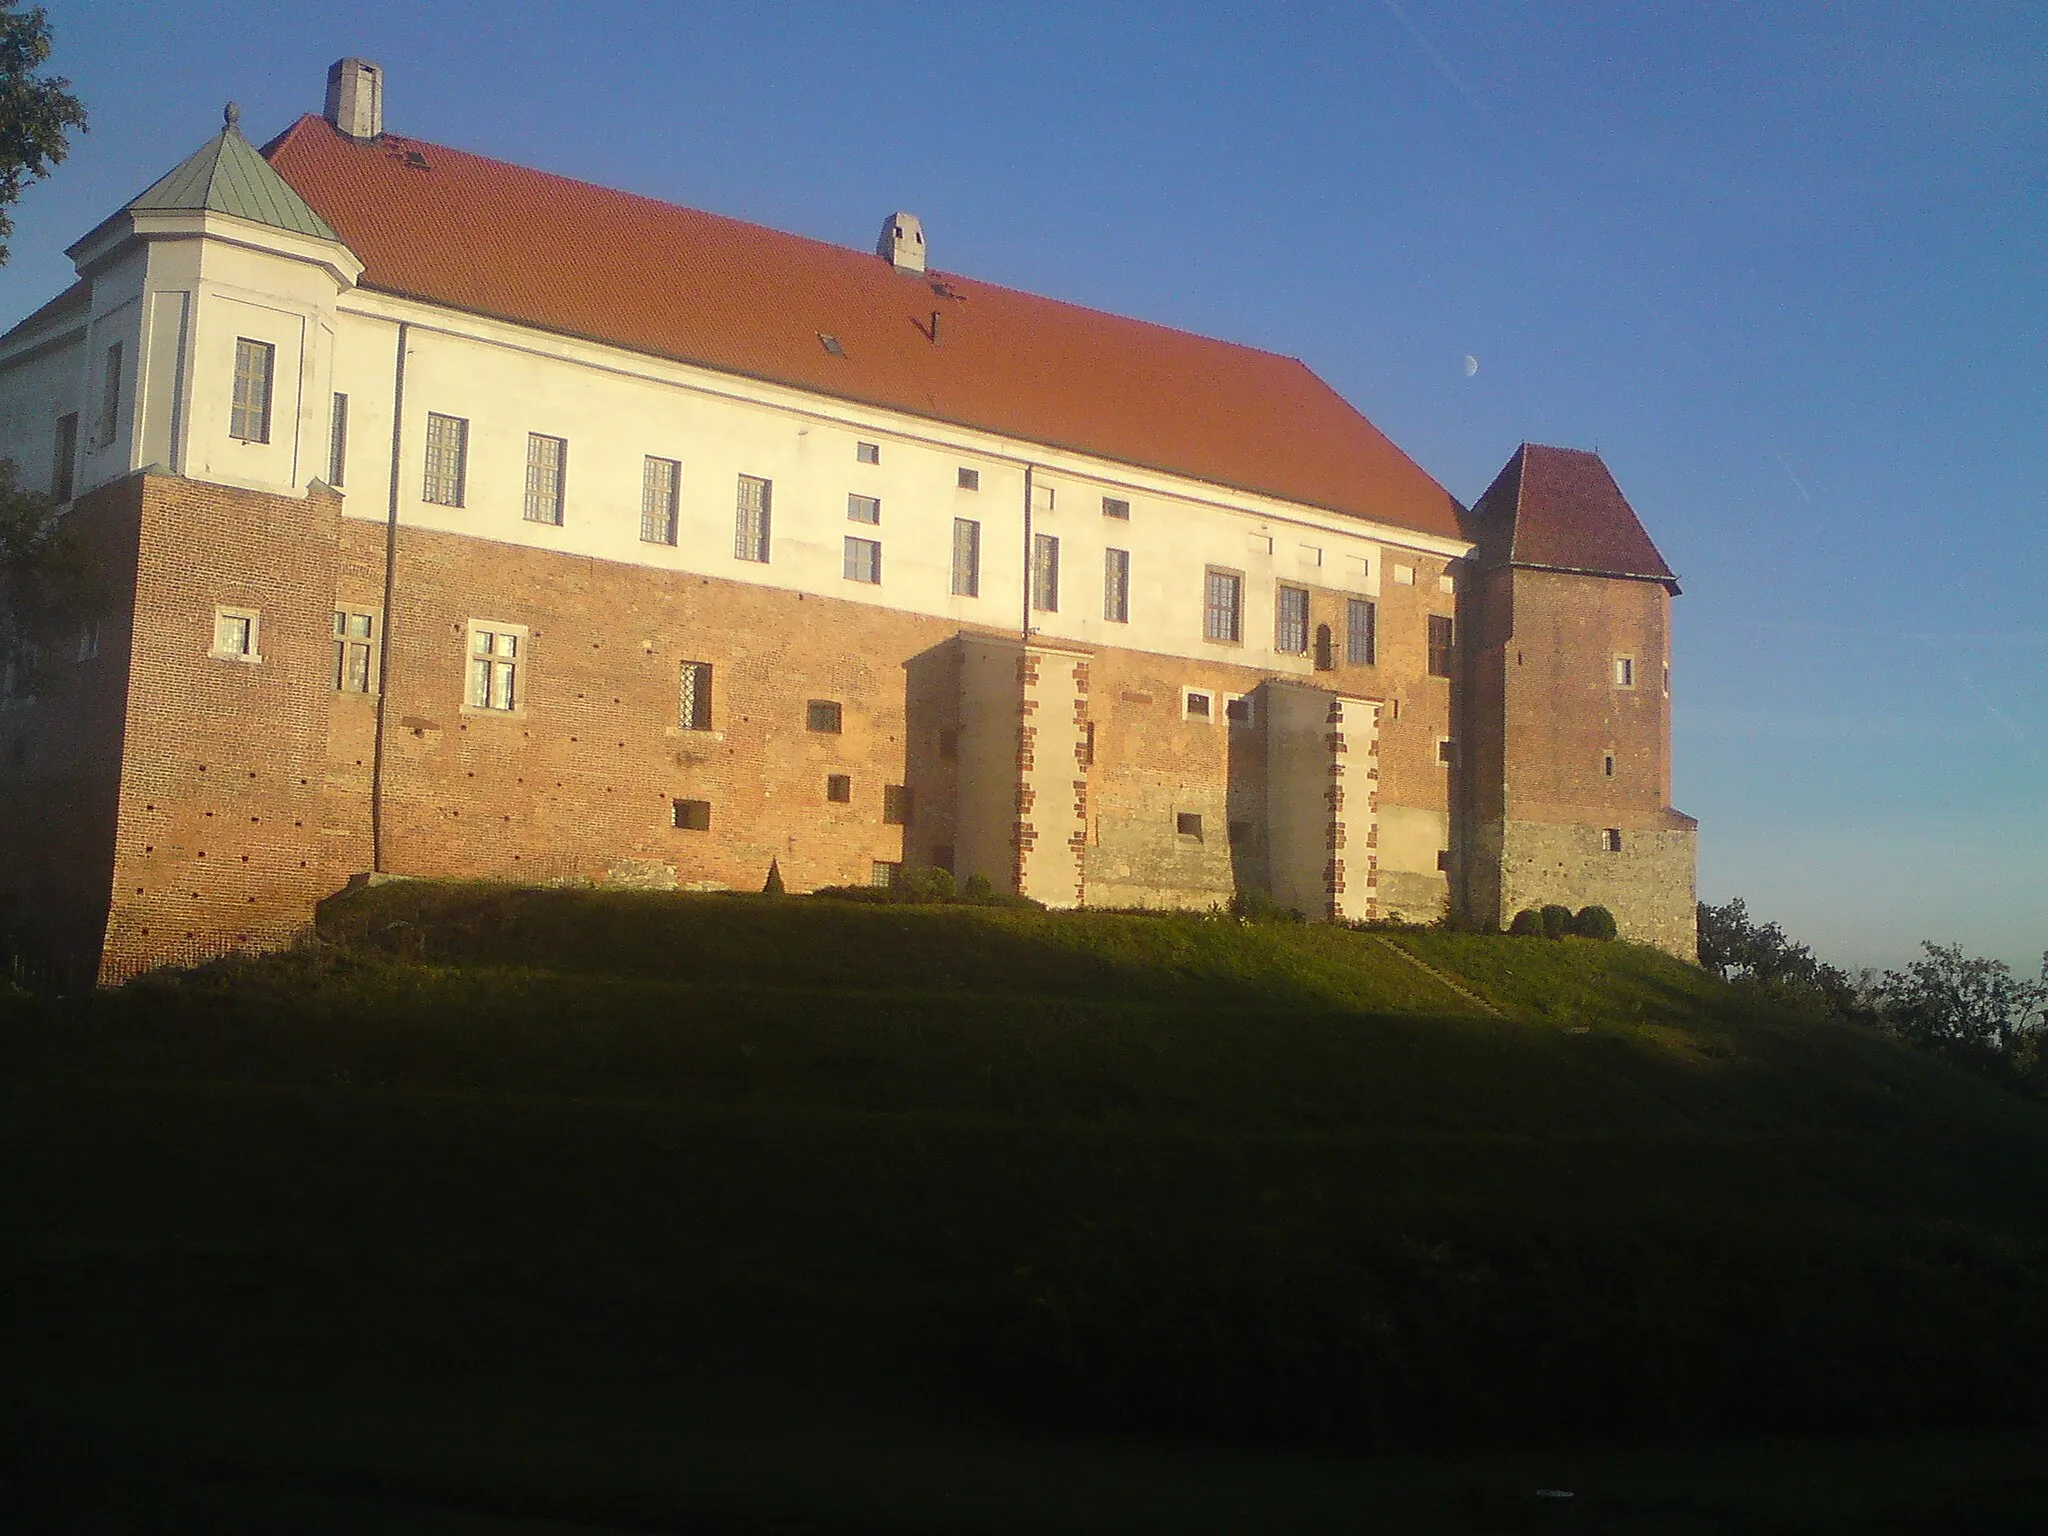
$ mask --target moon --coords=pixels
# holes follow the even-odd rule
[[[1466,378],[1472,378],[1479,370],[1479,363],[1475,356],[1468,354],[1463,361],[1463,370]]]

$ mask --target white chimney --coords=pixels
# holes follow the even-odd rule
[[[383,72],[380,66],[358,58],[341,58],[328,71],[325,117],[340,132],[359,142],[377,139],[383,132]]]
[[[920,220],[915,215],[896,211],[885,220],[877,246],[877,253],[892,264],[900,272],[923,273],[926,269],[925,241]]]

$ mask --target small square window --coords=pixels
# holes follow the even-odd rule
[[[895,885],[900,865],[894,862],[872,861],[870,883],[875,888],[886,889]]]
[[[1102,499],[1102,510],[1105,517],[1129,521],[1131,514],[1131,505],[1127,499],[1108,497]]]
[[[1177,835],[1198,840],[1203,838],[1203,819],[1200,813],[1181,812],[1176,814],[1176,827]]]
[[[1453,767],[1456,762],[1456,742],[1450,738],[1439,738],[1437,745],[1437,761],[1440,766]]]
[[[672,801],[672,825],[675,829],[697,831],[709,831],[711,824],[711,805],[709,801],[676,799]]]
[[[1213,696],[1205,691],[1189,689],[1183,691],[1183,719],[1197,720],[1206,724],[1213,720]]]
[[[215,658],[251,662],[260,661],[259,642],[259,613],[254,609],[216,608],[212,654]]]
[[[868,584],[880,584],[882,577],[882,546],[879,541],[850,537],[844,538],[843,579]]]
[[[1436,855],[1436,869],[1441,872],[1448,872],[1450,865],[1449,850],[1439,850]]]
[[[807,729],[813,732],[833,734],[841,734],[843,721],[842,706],[838,701],[822,700],[810,700],[807,704]]]
[[[963,466],[957,469],[957,488],[966,491],[978,491],[980,487],[980,473],[978,469]]]
[[[865,464],[879,464],[880,448],[878,444],[867,442],[858,442],[856,456],[858,462]]]
[[[1396,585],[1414,586],[1415,581],[1415,569],[1411,566],[1397,564],[1392,567],[1392,576]]]
[[[1633,689],[1635,685],[1635,660],[1628,656],[1615,656],[1613,660],[1613,672],[1614,686],[1619,689]]]
[[[884,785],[882,822],[888,825],[910,826],[914,821],[914,793],[909,787],[901,785]]]
[[[1602,833],[1602,843],[1603,851],[1614,853],[1622,852],[1622,831],[1617,828],[1605,828]]]
[[[879,498],[856,494],[848,494],[848,519],[865,524],[879,524],[881,515],[881,504]]]
[[[851,803],[851,779],[849,775],[841,774],[831,774],[826,778],[826,797],[829,803]]]

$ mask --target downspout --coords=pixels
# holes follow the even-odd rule
[[[1024,469],[1023,534],[1023,603],[1021,637],[1028,644],[1031,635],[1032,589],[1035,574],[1033,532],[1033,481],[1034,467],[1027,463]]]
[[[396,588],[396,563],[406,362],[409,348],[409,323],[401,321],[398,326],[395,371],[381,634],[379,649],[371,792],[372,873],[385,873],[383,810],[383,786],[390,684],[391,630]]]

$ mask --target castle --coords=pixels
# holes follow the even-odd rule
[[[330,70],[325,115],[303,117],[258,152],[235,122],[69,248],[79,280],[0,339],[0,453],[59,498],[103,575],[76,642],[0,695],[0,917],[20,946],[114,981],[151,965],[283,940],[350,879],[378,873],[758,891],[772,860],[793,892],[936,866],[1059,906],[1211,907],[1253,889],[1312,916],[1505,919],[1533,903],[1606,904],[1626,937],[1693,955],[1695,822],[1670,807],[1669,603],[1679,586],[1597,455],[1525,444],[1467,510],[1298,361],[1004,289],[932,265],[918,220],[892,214],[874,251],[843,249],[386,133],[381,69],[350,58]]]

